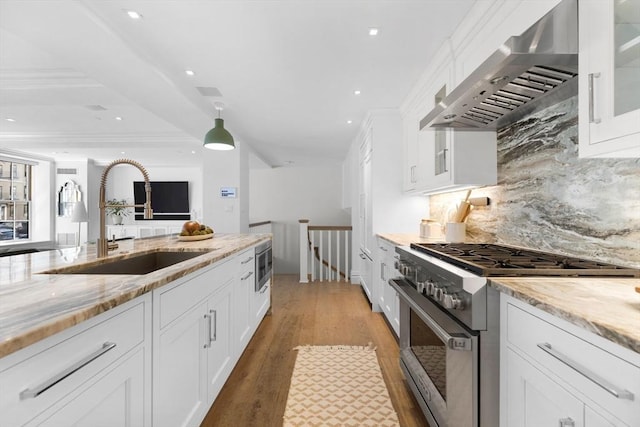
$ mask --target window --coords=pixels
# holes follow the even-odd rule
[[[21,162],[18,160],[12,160],[0,159],[0,241],[6,241],[25,240],[30,239],[31,203],[31,164]]]

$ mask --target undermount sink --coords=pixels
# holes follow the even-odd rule
[[[185,252],[172,252],[162,251],[146,253],[125,258],[121,258],[105,259],[101,264],[83,265],[72,266],[48,271],[44,274],[100,274],[107,275],[111,274],[128,275],[144,275],[210,252],[210,250],[205,251]]]

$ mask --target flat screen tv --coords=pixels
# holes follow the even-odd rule
[[[189,186],[187,181],[151,181],[151,203],[153,211],[153,219],[158,220],[190,220],[189,192]],[[145,200],[145,190],[144,181],[134,181],[134,200],[135,204],[144,204]],[[135,220],[144,220],[143,207],[135,208]]]

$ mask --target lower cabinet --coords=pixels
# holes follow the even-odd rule
[[[381,238],[378,238],[378,258],[379,276],[377,280],[378,294],[379,303],[382,311],[397,336],[399,336],[399,300],[397,292],[389,285],[388,280],[394,277],[399,276],[399,272],[394,268],[395,256],[395,246]]]
[[[501,385],[500,389],[501,427],[527,427],[550,426],[573,427],[627,427],[640,425],[640,355],[511,297],[501,294]]]
[[[236,347],[238,356],[240,355],[250,340],[255,330],[253,326],[253,317],[251,313],[251,304],[255,286],[256,275],[255,274],[255,249],[252,248],[236,256],[237,271],[233,305],[234,309],[235,328],[234,335],[235,340],[234,344]]]
[[[0,359],[0,426],[80,426],[94,427],[129,426],[151,426],[151,295],[144,295],[125,304],[10,355]]]
[[[231,303],[234,289],[235,263],[232,260],[203,269],[195,278],[191,276],[154,290],[154,328],[153,427],[198,426],[232,370],[233,347],[232,343]]]
[[[56,427],[71,425],[75,426],[102,427],[124,426],[131,427],[150,425],[149,414],[144,412],[150,406],[145,403],[145,394],[149,398],[149,391],[145,389],[144,379],[145,355],[143,350],[139,350],[133,354],[114,364],[113,369],[107,369],[99,375],[75,398],[69,402],[55,407],[26,425],[31,426]]]
[[[271,305],[271,278],[262,288],[259,292],[252,292],[251,301],[251,308],[250,312],[252,318],[251,322],[253,331],[255,331],[264,317],[267,313]]]
[[[377,309],[378,303],[374,298],[373,291],[373,262],[370,257],[361,250],[359,254],[360,260],[360,283],[372,306],[373,311],[380,311]]]

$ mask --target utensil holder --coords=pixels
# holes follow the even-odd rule
[[[446,224],[445,233],[445,241],[451,243],[462,243],[465,241],[466,233],[466,223],[450,222]]]

